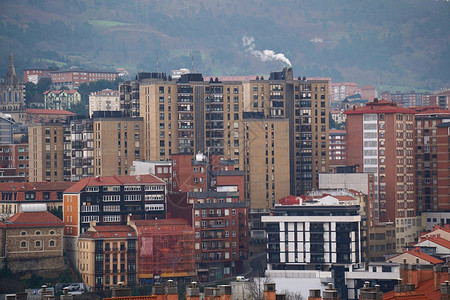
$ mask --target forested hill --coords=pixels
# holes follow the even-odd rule
[[[77,66],[103,69],[125,67],[133,74],[138,70],[155,71],[158,63],[159,72],[185,67],[190,68],[193,60],[195,70],[208,75],[235,75],[266,74],[283,66],[279,61],[262,61],[250,52],[255,51],[270,49],[277,53],[282,53],[293,64],[295,75],[318,76],[331,76],[334,81],[353,81],[363,84],[370,83],[378,86],[381,77],[384,84],[416,88],[433,89],[450,86],[450,2],[431,0],[293,0],[222,0],[218,1],[204,0],[181,1],[169,0],[39,0],[0,1],[0,72],[5,73],[7,66],[9,48],[13,49],[18,72],[27,67],[66,66]],[[243,45],[243,36],[254,39],[253,48]]]

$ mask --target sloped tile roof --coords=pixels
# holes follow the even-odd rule
[[[7,220],[5,223],[7,227],[37,227],[41,226],[45,227],[50,226],[64,226],[64,222],[51,213],[47,211],[39,212],[21,212],[16,214]]]

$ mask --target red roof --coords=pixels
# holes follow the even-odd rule
[[[30,191],[64,191],[70,187],[75,183],[69,182],[24,182],[20,183],[14,182],[9,183],[3,182],[0,185],[0,191],[23,191],[21,192]]]
[[[127,176],[117,176],[93,177],[85,178],[76,183],[72,186],[65,190],[65,193],[78,193],[82,191],[86,186],[97,186],[120,185],[129,185],[152,184],[161,184],[165,185],[165,182],[161,179],[151,174],[145,174],[147,175]]]
[[[450,241],[447,240],[442,238],[439,236],[429,236],[427,237],[421,237],[419,243],[427,240],[444,247],[448,249],[450,249]]]
[[[121,238],[136,237],[136,233],[132,227],[127,225],[112,225],[110,226],[95,226],[82,234],[81,238]]]
[[[384,100],[375,99],[374,101],[366,103],[366,106],[362,107],[355,107],[352,109],[344,111],[344,114],[361,114],[378,113],[393,114],[391,113],[416,114],[416,111],[410,108],[398,107],[396,103]]]
[[[405,252],[406,253],[410,254],[423,260],[425,260],[431,263],[432,264],[440,264],[444,263],[443,261],[427,254],[423,253],[420,249],[421,248],[415,248]],[[393,258],[404,254],[404,253],[393,256],[389,260]]]
[[[5,223],[7,227],[33,227],[40,226],[44,227],[57,226],[64,226],[64,223],[57,217],[51,213],[47,211],[42,211],[40,212],[21,212],[16,214],[7,220]]]
[[[55,115],[75,115],[77,114],[64,110],[45,109],[33,109],[27,108],[26,111],[27,114],[36,114]]]

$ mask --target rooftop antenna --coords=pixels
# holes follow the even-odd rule
[[[157,53],[157,55],[156,70],[157,74],[159,71],[159,57]]]
[[[196,72],[195,71],[194,66],[194,58],[193,54],[191,54],[192,66],[192,73]]]
[[[380,72],[380,95],[379,96],[381,100],[382,98],[382,91],[383,93],[382,84],[382,72]]]

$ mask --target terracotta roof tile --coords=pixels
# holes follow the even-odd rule
[[[450,241],[447,240],[437,236],[429,236],[427,237],[423,237],[419,238],[421,239],[419,243],[427,240],[437,244],[444,247],[448,249],[450,249]]]
[[[47,211],[42,212],[21,212],[16,214],[7,220],[5,223],[8,227],[23,227],[46,226],[64,226],[64,222],[51,213]]]
[[[36,114],[55,115],[75,115],[77,114],[64,110],[45,109],[33,109],[27,108],[26,111],[27,114]]]
[[[440,264],[444,263],[443,261],[427,254],[422,252],[420,249],[421,248],[415,248],[405,252],[419,258],[429,262],[432,264]],[[402,255],[405,253],[401,253],[390,258],[391,259],[398,256]]]
[[[63,191],[75,184],[71,182],[25,182],[21,183],[13,182],[9,183],[3,182],[0,185],[0,190],[3,191]]]

